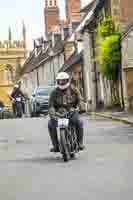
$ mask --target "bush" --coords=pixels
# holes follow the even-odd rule
[[[99,62],[99,66],[100,70],[104,77],[108,80],[110,80],[111,92],[111,99],[112,105],[116,105],[116,101],[117,101],[117,105],[120,104],[119,91],[119,84],[121,56],[121,43],[120,38],[121,36],[119,32],[115,31],[115,27],[112,19],[110,18],[112,17],[107,17],[102,23],[98,25],[97,30],[98,51],[98,55],[97,60]]]
[[[108,80],[116,80],[118,79],[119,71],[119,66],[121,57],[120,48],[120,44],[119,39],[120,41],[120,37],[117,33],[117,35],[112,35],[105,38],[99,48],[99,60],[101,64],[100,65],[100,70],[103,74]]]

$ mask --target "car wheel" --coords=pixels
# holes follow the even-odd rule
[[[31,117],[32,119],[34,117],[34,113],[32,111],[30,115]]]
[[[40,113],[37,113],[36,112],[35,117],[40,117]]]

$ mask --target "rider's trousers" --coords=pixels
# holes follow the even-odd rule
[[[77,112],[75,112],[70,120],[70,124],[71,122],[72,124],[76,129],[77,141],[79,145],[81,144],[82,146],[83,142],[83,123],[79,116],[79,113]],[[53,145],[56,149],[58,147],[58,143],[57,130],[57,121],[53,119],[50,119],[48,123],[49,134]]]

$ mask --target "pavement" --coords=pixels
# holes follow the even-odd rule
[[[0,199],[5,200],[53,200],[89,200],[87,199],[96,200],[132,200],[133,196],[133,147],[133,127],[127,124],[126,124],[101,117],[83,116],[84,126],[84,142],[86,147],[85,151],[79,153],[74,160],[67,163],[63,162],[60,154],[55,154],[48,152],[51,144],[48,134],[47,126],[48,120],[47,118],[27,119],[0,120],[0,195]]]
[[[122,122],[128,124],[133,125],[133,113],[125,112],[127,111],[121,112],[111,112],[107,111],[105,112],[89,112],[88,114],[91,116],[95,118],[97,116],[106,118],[111,119],[113,120]]]

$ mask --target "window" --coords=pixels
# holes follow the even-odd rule
[[[50,6],[52,6],[52,0],[50,0]]]
[[[11,71],[6,69],[5,72],[5,78],[3,78],[7,81],[12,81],[12,72]]]

